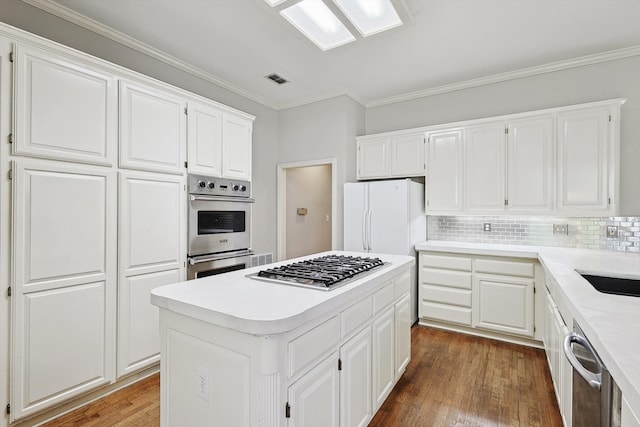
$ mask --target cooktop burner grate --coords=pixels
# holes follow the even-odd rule
[[[337,284],[346,284],[345,281],[383,265],[383,261],[378,258],[373,258],[338,255],[327,255],[325,256],[267,269],[251,275],[248,277],[279,283],[310,287],[317,289],[329,290],[335,288]]]

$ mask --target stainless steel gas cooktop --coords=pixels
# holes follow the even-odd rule
[[[268,269],[247,276],[249,278],[282,284],[305,287],[327,291],[344,285],[361,278],[367,273],[384,265],[383,261],[378,258],[361,257],[337,255],[328,255]]]

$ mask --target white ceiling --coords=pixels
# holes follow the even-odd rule
[[[412,23],[324,52],[300,34],[263,0],[55,0],[62,8],[47,0],[22,0],[73,19],[104,34],[117,30],[116,39],[132,42],[129,37],[205,73],[223,85],[273,108],[281,109],[345,93],[364,105],[378,105],[395,100],[467,86],[503,79],[550,70],[549,64],[562,68],[580,63],[571,59],[626,48],[617,56],[640,55],[640,0],[404,0],[413,14]],[[291,82],[280,86],[263,77],[275,71]]]

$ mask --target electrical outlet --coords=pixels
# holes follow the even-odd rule
[[[568,224],[554,224],[553,227],[553,234],[563,234],[568,235]]]
[[[491,223],[483,223],[483,231],[486,232],[491,232]]]
[[[198,368],[197,373],[197,396],[202,399],[208,402],[210,397],[209,394],[209,373],[206,369]]]
[[[619,226],[607,226],[607,237],[611,238],[615,238],[619,236],[618,227]]]

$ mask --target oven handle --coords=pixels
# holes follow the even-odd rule
[[[230,202],[251,203],[255,203],[255,199],[246,197],[234,197],[216,196],[194,195],[190,195],[190,199],[193,201],[199,200],[204,201],[219,201]]]
[[[255,252],[251,250],[243,250],[239,251],[227,252],[215,255],[206,255],[193,257],[189,257],[188,261],[190,265],[195,265],[195,264],[231,258],[253,255]]]
[[[597,390],[600,390],[602,382],[602,364],[591,345],[585,338],[579,335],[574,332],[570,332],[564,337],[563,350],[569,362],[579,375],[593,388]],[[600,372],[596,374],[586,369],[578,360],[572,350],[571,345],[573,342],[583,346],[592,354]]]

